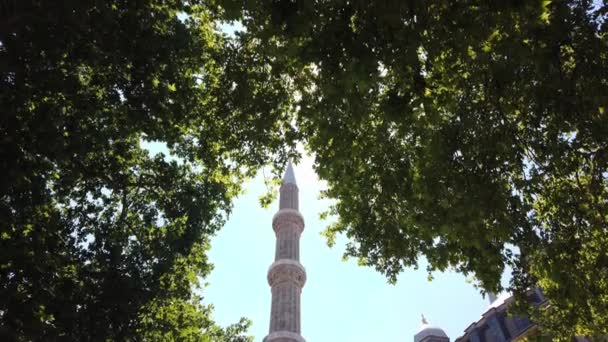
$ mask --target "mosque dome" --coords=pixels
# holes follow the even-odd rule
[[[423,315],[422,317],[422,325],[419,330],[414,337],[414,342],[420,342],[433,341],[442,340],[449,341],[447,334],[440,328],[436,326],[430,325]]]

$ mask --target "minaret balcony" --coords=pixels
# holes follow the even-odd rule
[[[304,338],[301,336],[299,334],[287,331],[277,331],[271,333],[265,338],[264,338],[263,342],[306,342]]]
[[[285,208],[280,210],[274,215],[272,223],[273,229],[276,233],[280,229],[292,225],[296,227],[301,235],[305,225],[303,217],[300,212],[294,209],[289,209]]]
[[[281,259],[276,261],[270,266],[268,271],[267,278],[268,282],[271,287],[276,284],[289,281],[297,284],[301,288],[303,287],[306,281],[306,273],[305,269],[298,261],[289,259]]]

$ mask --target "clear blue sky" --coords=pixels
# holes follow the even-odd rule
[[[419,330],[421,313],[425,314],[430,323],[442,327],[453,341],[472,322],[480,318],[482,312],[487,309],[488,303],[463,276],[455,273],[436,273],[434,281],[428,282],[424,264],[417,270],[410,269],[401,274],[396,285],[388,285],[384,277],[370,268],[357,266],[356,260],[342,261],[345,240],[341,238],[335,247],[329,249],[320,233],[330,221],[321,221],[318,214],[328,207],[328,200],[318,200],[323,185],[314,174],[311,158],[306,158],[294,168],[300,191],[300,210],[305,219],[306,226],[301,241],[301,263],[306,267],[308,279],[302,294],[302,336],[311,342],[360,342],[379,341],[384,342],[413,341],[413,335]],[[246,193],[236,200],[232,214],[226,225],[212,241],[210,259],[216,266],[210,277],[205,280],[210,283],[203,293],[206,302],[215,305],[214,319],[224,326],[238,321],[240,317],[246,317],[254,321],[250,331],[260,342],[268,332],[271,297],[265,274],[274,257],[275,236],[270,224],[278,206],[276,199],[268,209],[261,208],[257,199],[266,191],[261,171],[257,177],[245,185]]]

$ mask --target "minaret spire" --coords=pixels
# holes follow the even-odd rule
[[[297,184],[291,161],[289,159],[286,170],[283,177],[283,184],[293,184],[297,186]]]
[[[299,204],[298,195],[299,190],[297,186],[296,180],[291,161],[289,161],[285,172],[283,178],[282,184],[280,188],[279,210],[286,209],[295,209],[297,212]]]
[[[264,342],[306,342],[301,335],[300,304],[300,295],[306,279],[306,271],[299,261],[299,240],[304,227],[304,220],[298,209],[298,189],[291,161],[289,160],[280,189],[279,204],[279,210],[273,218],[273,226],[276,236],[275,262],[269,268],[267,278],[271,288],[272,300],[269,334],[264,338]]]

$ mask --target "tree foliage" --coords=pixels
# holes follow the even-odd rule
[[[474,275],[482,289],[498,292],[500,276],[508,265],[513,269],[511,288],[520,294],[538,283],[549,300],[536,316],[544,329],[559,336],[608,334],[608,41],[607,4],[582,0],[554,1],[295,1],[247,1],[241,6],[224,6],[225,16],[243,21],[248,39],[260,41],[260,49],[273,58],[273,69],[288,76],[298,90],[297,121],[311,151],[316,154],[316,171],[328,184],[327,197],[337,200],[330,212],[339,218],[326,232],[331,245],[336,233],[344,233],[350,240],[346,253],[383,272],[392,282],[403,268],[417,265],[422,255],[429,261],[429,272],[452,267],[465,274]]]
[[[159,340],[245,341],[246,320],[222,330],[210,318],[211,307],[201,304],[199,279],[209,273],[212,267],[206,257],[210,237],[222,226],[241,181],[266,162],[283,163],[295,134],[286,115],[289,104],[288,89],[279,74],[273,74],[252,42],[229,40],[216,29],[217,18],[202,1],[97,1],[93,0],[33,1],[2,1],[0,16],[0,233],[0,336],[2,340]],[[177,161],[160,154],[152,155],[142,146],[147,141],[165,142]]]

